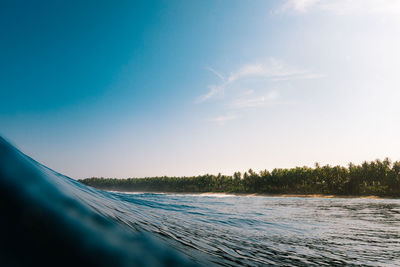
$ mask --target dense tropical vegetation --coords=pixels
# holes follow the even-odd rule
[[[88,178],[80,181],[87,185],[106,190],[146,192],[217,192],[250,193],[289,194],[320,194],[353,195],[357,196],[370,195],[400,197],[400,161],[391,162],[387,157],[384,161],[378,160],[370,162],[365,162],[360,165],[355,165],[351,163],[346,167],[315,164],[314,168],[306,167],[299,167],[288,169],[275,169],[271,171],[264,170],[257,173],[250,169],[245,173],[235,172],[232,176],[207,174],[193,177],[165,177],[117,179],[113,178]]]

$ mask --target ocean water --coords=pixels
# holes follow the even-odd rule
[[[400,266],[400,199],[337,199],[219,195],[132,193],[107,192],[88,187],[76,181],[51,170],[28,157],[0,137],[0,206],[2,213],[0,224],[0,266],[10,266],[48,264],[62,265],[131,266],[264,266],[272,265],[291,266]]]
[[[383,199],[337,199],[284,197],[188,195],[158,194],[129,194],[115,193],[114,196],[132,206],[136,213],[139,209],[142,216],[131,215],[146,231],[155,232],[213,256],[211,259],[213,263],[230,266],[236,265],[240,266],[269,265],[302,266],[341,265],[400,266],[400,200]]]

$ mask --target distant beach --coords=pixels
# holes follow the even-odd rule
[[[395,197],[385,197],[373,195],[360,196],[352,195],[339,195],[317,194],[274,194],[252,193],[240,193],[218,192],[205,192],[201,193],[195,192],[166,192],[134,191],[127,191],[109,190],[105,190],[107,191],[116,193],[137,194],[165,194],[186,195],[201,196],[224,197],[238,196],[249,197],[258,197],[256,196],[265,197],[272,197],[303,198],[339,198],[352,199],[350,198],[359,199],[400,199]]]

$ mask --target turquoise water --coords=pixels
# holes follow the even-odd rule
[[[214,195],[187,195],[140,193],[130,194],[96,190],[51,170],[28,157],[0,138],[0,206],[3,215],[0,221],[0,262],[2,266],[35,265],[44,263],[107,266],[193,266],[197,265],[250,266],[282,265],[287,266],[355,265],[378,266],[400,266],[400,199],[333,199]]]

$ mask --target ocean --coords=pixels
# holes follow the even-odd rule
[[[2,213],[0,224],[0,266],[33,266],[47,264],[73,266],[286,266],[400,266],[400,199],[318,198],[252,196],[241,196],[225,194],[171,194],[106,192],[89,187],[44,166],[24,154],[0,137],[0,205]]]

